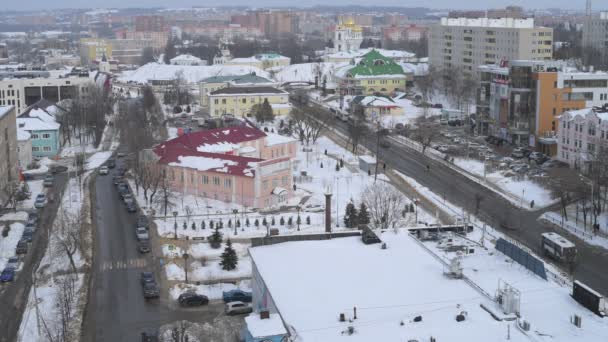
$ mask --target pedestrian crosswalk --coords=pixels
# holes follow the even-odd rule
[[[144,258],[135,258],[133,259],[125,260],[107,261],[102,263],[102,271],[119,270],[139,268],[145,268],[147,265],[147,260]]]

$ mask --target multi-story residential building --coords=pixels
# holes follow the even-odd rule
[[[355,59],[355,65],[348,65],[337,70],[335,76],[338,85],[338,89],[341,95],[389,95],[399,91],[405,91],[406,85],[406,77],[403,68],[392,59],[384,56],[374,49],[359,58]]]
[[[139,64],[142,56],[143,49],[149,47],[158,49],[166,44],[168,38],[168,32],[161,33],[153,32],[148,34],[155,37],[145,36],[149,33],[134,32],[130,39],[114,39],[82,38],[80,41],[80,55],[82,64],[87,65],[91,64],[95,61],[99,61],[105,58],[109,60],[115,60],[122,64]]]
[[[359,49],[363,39],[362,27],[360,25],[356,25],[352,17],[340,22],[335,27],[333,36],[334,52],[348,51],[355,50]]]
[[[244,117],[251,116],[252,108],[257,104],[262,104],[266,99],[273,109],[273,115],[285,115],[289,114],[291,110],[291,106],[289,102],[289,93],[283,90],[267,86],[259,87],[231,87],[218,89],[209,93],[209,112],[211,116],[219,116],[227,114],[231,114],[235,116]]]
[[[391,41],[419,41],[427,36],[428,28],[420,26],[413,24],[402,26],[393,26],[382,28],[383,38]]]
[[[97,60],[101,60],[104,55],[107,59],[112,59],[112,46],[109,41],[105,39],[89,38],[81,38],[79,45],[79,52],[82,65],[88,65],[92,63]]]
[[[294,12],[278,10],[257,10],[255,11],[251,11],[246,14],[240,15],[233,15],[231,18],[231,24],[238,24],[245,27],[256,27],[266,35],[280,34],[285,33],[296,33],[298,29],[298,17]]]
[[[430,27],[429,44],[429,63],[438,69],[455,68],[474,73],[479,65],[494,64],[502,60],[548,60],[552,59],[553,33],[551,28],[535,27],[533,18],[522,19],[504,18],[499,19],[479,18],[442,18],[439,23]]]
[[[18,165],[21,170],[25,170],[31,164],[33,160],[32,149],[32,145],[31,134],[27,131],[17,128],[17,139],[18,161]]]
[[[225,88],[230,87],[274,87],[278,85],[278,83],[263,77],[252,74],[245,74],[247,75],[227,76],[215,76],[202,80],[199,86],[200,100],[201,106],[205,107],[209,107],[209,94],[214,91]]]
[[[71,76],[62,78],[52,77],[24,78],[8,78],[0,80],[0,105],[10,105],[15,106],[17,112],[20,113],[28,107],[43,99],[53,102],[58,102],[62,100],[86,96],[89,86],[92,85],[92,79],[87,76]]]
[[[608,10],[600,13],[599,16],[588,16],[585,21],[583,27],[583,46],[597,49],[606,58],[608,58]]]
[[[194,132],[163,143],[144,153],[144,160],[153,160],[162,165],[169,178],[173,190],[187,194],[194,194],[207,198],[232,203],[237,203],[247,207],[262,208],[285,203],[293,195],[292,170],[292,161],[296,153],[296,141],[291,138],[269,133],[265,133],[249,124],[239,126]]]
[[[134,21],[135,23],[134,29],[138,32],[162,32],[167,31],[168,27],[164,17],[159,15],[143,15],[141,16],[136,16]]]
[[[521,61],[517,60],[501,66],[489,65],[479,67],[480,79],[480,90],[477,102],[478,128],[480,133],[496,136],[515,144],[530,146],[542,152],[553,155],[557,152],[556,133],[558,129],[557,117],[565,111],[603,105],[608,102],[608,73],[600,72],[581,72],[561,62],[543,61]]]
[[[15,108],[12,106],[0,106],[0,156],[2,156],[0,159],[0,204],[4,205],[5,201],[8,199],[8,195],[4,192],[6,184],[18,180],[18,173],[17,138],[16,119]]]
[[[558,118],[559,122],[558,139],[558,151],[557,156],[558,160],[568,163],[571,167],[580,169],[584,172],[588,172],[595,161],[606,156],[601,154],[603,150],[608,149],[608,106],[589,108],[567,111]]]

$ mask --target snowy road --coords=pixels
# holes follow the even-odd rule
[[[112,182],[112,173],[107,176],[98,176],[96,180],[94,198],[96,228],[93,275],[89,296],[89,303],[86,311],[83,341],[132,341],[139,340],[142,331],[159,327],[163,324],[178,320],[202,321],[211,320],[219,315],[224,307],[220,304],[212,305],[197,309],[180,309],[164,295],[160,299],[148,301],[144,300],[140,283],[140,271],[154,271],[159,281],[160,261],[150,253],[143,255],[138,252],[134,230],[137,214],[128,214]],[[119,165],[123,162],[119,160]]]
[[[469,179],[461,174],[413,150],[403,146],[392,144],[391,148],[379,148],[380,161],[386,161],[387,166],[415,179],[420,183],[453,204],[465,209],[471,213],[475,212],[476,197],[480,198],[477,217],[533,250],[540,253],[540,234],[549,231],[555,231],[560,234],[565,234],[563,230],[558,231],[553,227],[538,221],[538,217],[545,211],[555,210],[552,206],[538,211],[522,210],[509,202],[502,196]],[[581,280],[602,293],[608,294],[608,274],[605,270],[608,263],[608,254],[599,247],[590,246],[571,234],[568,238],[576,243],[578,251],[578,261],[574,271],[575,278]],[[376,138],[373,134],[361,138],[361,144],[371,151],[376,151]],[[335,120],[331,125],[346,137],[347,133],[347,126],[345,122]],[[426,165],[430,165],[430,171],[426,170]],[[334,115],[328,111],[326,115]]]

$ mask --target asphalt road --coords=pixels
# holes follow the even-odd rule
[[[588,245],[573,235],[536,220],[545,210],[529,211],[519,209],[500,195],[471,180],[452,169],[430,159],[418,152],[403,146],[392,143],[390,148],[379,148],[380,160],[386,161],[387,166],[417,180],[421,184],[444,197],[448,201],[470,212],[474,212],[477,193],[482,199],[479,204],[479,211],[477,216],[488,224],[542,255],[540,248],[540,234],[544,232],[553,231],[565,236],[576,244],[578,252],[578,259],[574,271],[574,278],[580,280],[604,294],[608,294],[608,251],[602,248]],[[361,144],[371,151],[376,151],[376,138],[372,135],[361,139]],[[338,120],[334,120],[333,126],[347,136],[347,123]],[[564,270],[569,271],[567,265],[560,265]],[[326,115],[334,115],[328,111]],[[431,167],[427,172],[427,165]]]
[[[57,212],[60,201],[58,199],[65,188],[68,178],[66,172],[55,175],[55,182],[53,187],[47,190],[47,196],[51,194],[58,200],[49,203],[42,209],[38,209],[39,217],[38,227],[33,241],[28,247],[28,252],[22,260],[23,264],[21,271],[18,272],[16,279],[12,282],[0,285],[0,341],[16,341],[24,310],[27,304],[30,291],[32,284],[32,270],[36,269],[45,253],[48,243],[48,231],[51,227]],[[39,194],[31,193],[34,197]]]
[[[161,292],[161,298],[147,301],[143,297],[139,274],[144,271],[155,271],[158,282],[161,269],[159,260],[152,253],[140,254],[137,249],[137,243],[134,231],[137,215],[127,212],[112,182],[113,169],[109,176],[97,176],[93,201],[95,209],[95,240],[92,281],[89,294],[89,301],[86,312],[82,341],[139,341],[141,332],[146,330],[155,329],[164,324],[179,320],[188,320],[194,322],[211,321],[221,313],[223,305],[218,303],[200,308],[180,309]],[[121,164],[120,159],[117,166]]]

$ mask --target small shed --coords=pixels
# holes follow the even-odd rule
[[[267,311],[263,311],[258,313],[253,313],[245,318],[245,342],[281,342],[288,335],[280,315],[275,313],[271,314]]]
[[[361,155],[363,156],[359,156],[358,161],[359,159],[359,167],[362,171],[367,173],[368,171],[374,172],[375,170],[376,162],[376,158],[372,156],[368,155]]]

